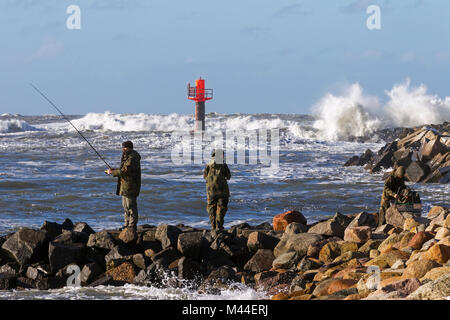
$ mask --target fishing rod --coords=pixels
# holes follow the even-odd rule
[[[35,86],[31,83],[29,83],[31,87],[32,87],[46,100],[59,112],[62,116],[76,131],[88,144],[95,152],[102,161],[106,164],[109,169],[113,169],[112,168],[105,160],[100,154],[84,136],[75,126],[61,111],[50,99]]]

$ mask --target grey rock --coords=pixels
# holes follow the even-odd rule
[[[284,232],[286,234],[293,234],[304,233],[308,231],[308,227],[304,224],[297,222],[291,222],[286,228]]]
[[[92,234],[89,235],[89,239],[87,243],[88,248],[89,247],[93,247],[103,249],[107,249],[109,250],[113,249],[116,244],[113,238],[108,231],[102,231]]]
[[[289,269],[296,265],[299,261],[301,257],[300,258],[296,251],[292,251],[285,253],[278,256],[272,263],[273,268],[278,269],[276,268]]]
[[[86,253],[86,248],[85,244],[81,243],[67,243],[67,244],[55,241],[50,242],[48,256],[51,271],[54,272],[70,264],[83,264],[85,259]]]
[[[302,233],[290,235],[286,234],[280,239],[280,241],[274,249],[274,256],[277,257],[283,254],[292,251],[296,251],[299,257],[306,255],[309,246],[315,242],[323,239],[322,235],[310,233]]]
[[[4,250],[12,256],[22,268],[34,261],[40,260],[44,257],[46,246],[48,240],[46,231],[40,230],[35,230],[27,228],[22,228],[11,236],[3,243],[2,248]]]
[[[151,257],[151,260],[156,263],[157,262],[166,268],[173,262],[176,260],[181,258],[182,256],[180,252],[172,247],[169,247],[157,253]]]
[[[377,222],[375,219],[374,215],[368,213],[364,211],[364,212],[359,213],[350,223],[347,227],[347,228],[363,226],[368,226],[372,228],[376,228],[377,226]]]
[[[207,241],[204,238],[202,232],[188,232],[178,235],[177,246],[178,250],[181,254],[194,260],[199,260],[203,249],[207,245]]]
[[[73,229],[73,231],[86,233],[88,235],[95,233],[95,232],[87,223],[83,222],[78,222],[80,223],[76,223]]]
[[[161,245],[163,249],[170,247],[176,248],[177,247],[177,243],[178,237],[182,231],[178,228],[177,227],[166,224],[162,224],[157,227],[157,229],[155,235],[156,239],[161,242]]]
[[[269,270],[272,266],[272,264],[275,259],[272,250],[266,249],[259,249],[252,257],[244,266],[244,270],[246,270],[256,272],[260,272],[265,270]]]
[[[247,244],[248,249],[252,252],[256,252],[259,249],[266,249],[273,250],[278,243],[279,243],[280,239],[277,238],[262,232],[256,231],[251,233],[248,237]],[[292,222],[288,227],[293,224]]]
[[[309,228],[308,233],[319,234],[329,236],[335,236],[343,238],[345,230],[352,220],[350,217],[337,213],[330,219],[313,225]]]
[[[94,262],[95,263],[89,263],[85,265],[81,271],[80,275],[80,279],[81,285],[85,286],[89,284],[97,277],[102,274],[103,270],[101,266],[98,264]]]
[[[441,299],[450,296],[450,274],[447,273],[435,280],[427,283],[423,285],[413,292],[406,298],[413,300],[428,300]]]

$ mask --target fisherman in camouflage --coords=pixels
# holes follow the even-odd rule
[[[398,192],[406,187],[404,178],[405,170],[403,166],[399,166],[395,171],[391,173],[385,181],[384,188],[381,200],[379,214],[378,225],[380,226],[385,223],[385,215],[386,211],[390,206],[390,201],[394,200],[398,198]]]
[[[217,153],[213,149],[211,161],[207,164],[203,174],[204,179],[206,180],[207,202],[207,211],[209,216],[212,229],[223,229],[224,219],[227,209],[230,194],[227,181],[231,178],[231,174],[227,165],[224,161],[224,154],[223,150],[217,149]]]
[[[111,174],[118,179],[116,194],[122,196],[122,203],[124,210],[125,221],[124,228],[130,228],[137,229],[138,216],[137,199],[140,192],[141,182],[141,170],[140,163],[141,157],[138,152],[133,150],[133,144],[131,141],[127,141],[122,144],[122,156],[120,169],[108,169],[106,174]]]

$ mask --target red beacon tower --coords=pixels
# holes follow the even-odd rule
[[[205,131],[205,101],[213,99],[213,89],[205,89],[205,80],[200,77],[200,78],[196,80],[196,86],[192,88],[188,82],[187,89],[187,95],[188,99],[196,101],[195,114],[195,122],[194,129],[195,131],[200,130]]]

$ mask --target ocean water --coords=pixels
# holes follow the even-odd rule
[[[361,167],[342,167],[347,159],[369,148],[375,152],[386,143],[372,133],[383,126],[417,123],[431,119],[389,116],[391,107],[400,102],[394,99],[419,100],[428,110],[427,117],[438,116],[436,123],[449,119],[449,98],[439,100],[417,89],[408,89],[409,83],[390,90],[391,100],[386,104],[383,115],[373,111],[381,105],[376,98],[364,96],[360,87],[353,84],[343,96],[326,95],[314,108],[314,115],[280,114],[224,114],[210,113],[206,116],[207,136],[227,136],[230,131],[240,137],[251,137],[267,130],[278,133],[278,138],[270,138],[270,152],[277,141],[279,148],[276,165],[265,163],[258,158],[265,150],[264,145],[252,144],[251,139],[237,140],[235,146],[226,150],[227,155],[236,154],[233,160],[228,162],[232,175],[229,185],[231,193],[228,213],[225,218],[225,228],[244,222],[254,225],[264,222],[271,222],[274,215],[293,209],[300,210],[310,223],[335,213],[351,214],[363,211],[378,212],[383,183],[383,172],[371,175]],[[116,179],[104,174],[106,166],[62,117],[53,115],[29,116],[1,114],[0,122],[0,234],[6,234],[24,226],[39,228],[45,220],[61,222],[66,218],[86,222],[95,230],[120,227],[124,221],[120,197],[115,195]],[[209,149],[217,145],[217,141],[203,143],[206,157],[190,157],[186,163],[177,162],[177,148],[195,145],[193,132],[194,122],[192,115],[119,114],[106,112],[69,116],[73,123],[97,149],[112,167],[119,167],[122,141],[132,140],[142,159],[142,187],[138,202],[140,224],[180,223],[208,229],[209,224],[206,208],[206,194],[202,171],[209,159]],[[216,295],[203,296],[188,289],[166,288],[142,288],[130,285],[122,288],[101,287],[97,288],[69,288],[47,291],[0,292],[0,299],[77,299],[120,299],[124,298],[147,299],[263,299],[265,294],[243,286]],[[450,185],[430,184],[408,184],[420,193],[425,214],[432,205],[450,205]],[[367,143],[348,142],[349,136],[371,136]],[[236,161],[238,153],[245,155],[246,163]]]

